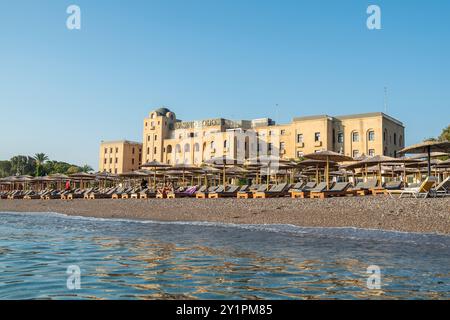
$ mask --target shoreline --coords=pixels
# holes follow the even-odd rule
[[[353,228],[446,235],[450,235],[450,198],[430,199],[393,199],[382,196],[374,197],[358,197],[332,198],[323,200],[279,198],[273,199],[185,199],[113,200],[109,199],[89,200],[78,199],[73,201],[51,200],[0,200],[0,212],[52,212],[75,216],[112,219],[149,220],[157,222],[208,222],[229,224],[266,225],[273,224],[290,225],[305,227]]]

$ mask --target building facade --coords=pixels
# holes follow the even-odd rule
[[[269,155],[279,156],[283,159],[294,159],[299,158],[306,154],[324,150],[330,150],[354,157],[364,155],[384,155],[396,157],[398,151],[404,147],[405,133],[403,123],[381,112],[339,116],[333,116],[323,115],[294,118],[291,123],[278,125],[269,118],[233,121],[221,118],[196,121],[182,121],[176,118],[175,113],[166,108],[160,108],[151,112],[143,122],[142,163],[154,160],[170,164],[186,163],[199,165],[211,158],[221,156],[239,159],[246,159]]]
[[[99,163],[99,171],[117,174],[138,170],[141,164],[142,154],[142,143],[124,140],[122,141],[102,141],[100,146]]]

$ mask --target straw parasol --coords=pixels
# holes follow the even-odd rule
[[[382,181],[381,177],[382,169],[381,164],[384,163],[402,163],[406,160],[405,159],[399,158],[394,158],[386,156],[380,155],[376,155],[378,156],[371,157],[361,161],[347,166],[347,168],[361,168],[365,166],[378,165],[379,179],[379,183],[381,186]]]
[[[313,153],[305,155],[304,157],[309,159],[326,161],[326,172],[325,174],[326,178],[327,190],[329,190],[329,181],[330,161],[337,162],[352,161],[353,159],[352,157],[346,156],[342,154],[327,150],[323,150],[325,151],[320,151]]]
[[[201,172],[202,170],[202,169],[196,166],[189,164],[179,163],[181,164],[177,164],[170,167],[170,171],[181,171],[182,173],[182,177],[183,185],[185,182],[185,173],[190,172]]]
[[[214,166],[221,167],[223,174],[223,184],[225,187],[226,183],[226,173],[225,171],[226,167],[232,166],[243,165],[245,161],[225,156],[217,156],[219,157],[214,157],[205,161],[203,161],[207,164],[213,165]]]
[[[419,143],[405,148],[399,151],[400,154],[411,154],[426,153],[428,162],[428,176],[431,176],[431,156],[432,152],[439,152],[450,153],[450,141],[424,141],[426,142]]]
[[[147,162],[141,165],[140,167],[143,168],[148,168],[152,169],[153,173],[154,173],[153,180],[154,187],[156,187],[156,170],[159,169],[161,170],[164,169],[171,167],[171,165],[162,163],[155,160],[149,162]]]

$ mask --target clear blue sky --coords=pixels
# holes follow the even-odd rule
[[[148,0],[144,1],[84,0],[22,1],[1,1],[0,10],[0,159],[7,159],[16,154],[32,155],[43,151],[52,158],[97,167],[98,147],[101,140],[120,139],[141,140],[143,118],[154,108],[164,104],[176,112],[178,118],[189,120],[217,117],[247,119],[269,116],[277,120],[275,105],[279,103],[278,122],[288,122],[295,116],[318,114],[336,115],[377,111],[383,111],[384,86],[388,87],[388,113],[404,122],[407,130],[406,143],[411,144],[439,133],[450,122],[450,1],[416,1],[412,0],[378,1],[345,0],[341,1],[195,0]],[[80,5],[82,12],[82,30],[70,32],[66,27],[66,7],[71,4]],[[366,27],[366,9],[369,4],[378,4],[382,11],[382,31],[369,31]]]

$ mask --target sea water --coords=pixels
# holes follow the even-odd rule
[[[450,236],[392,232],[346,228],[303,228],[287,225],[235,225],[202,223],[111,220],[68,216],[52,213],[0,213],[0,299],[399,299],[450,299]],[[369,271],[375,266],[380,271],[375,275]],[[372,279],[378,277],[378,282]]]

